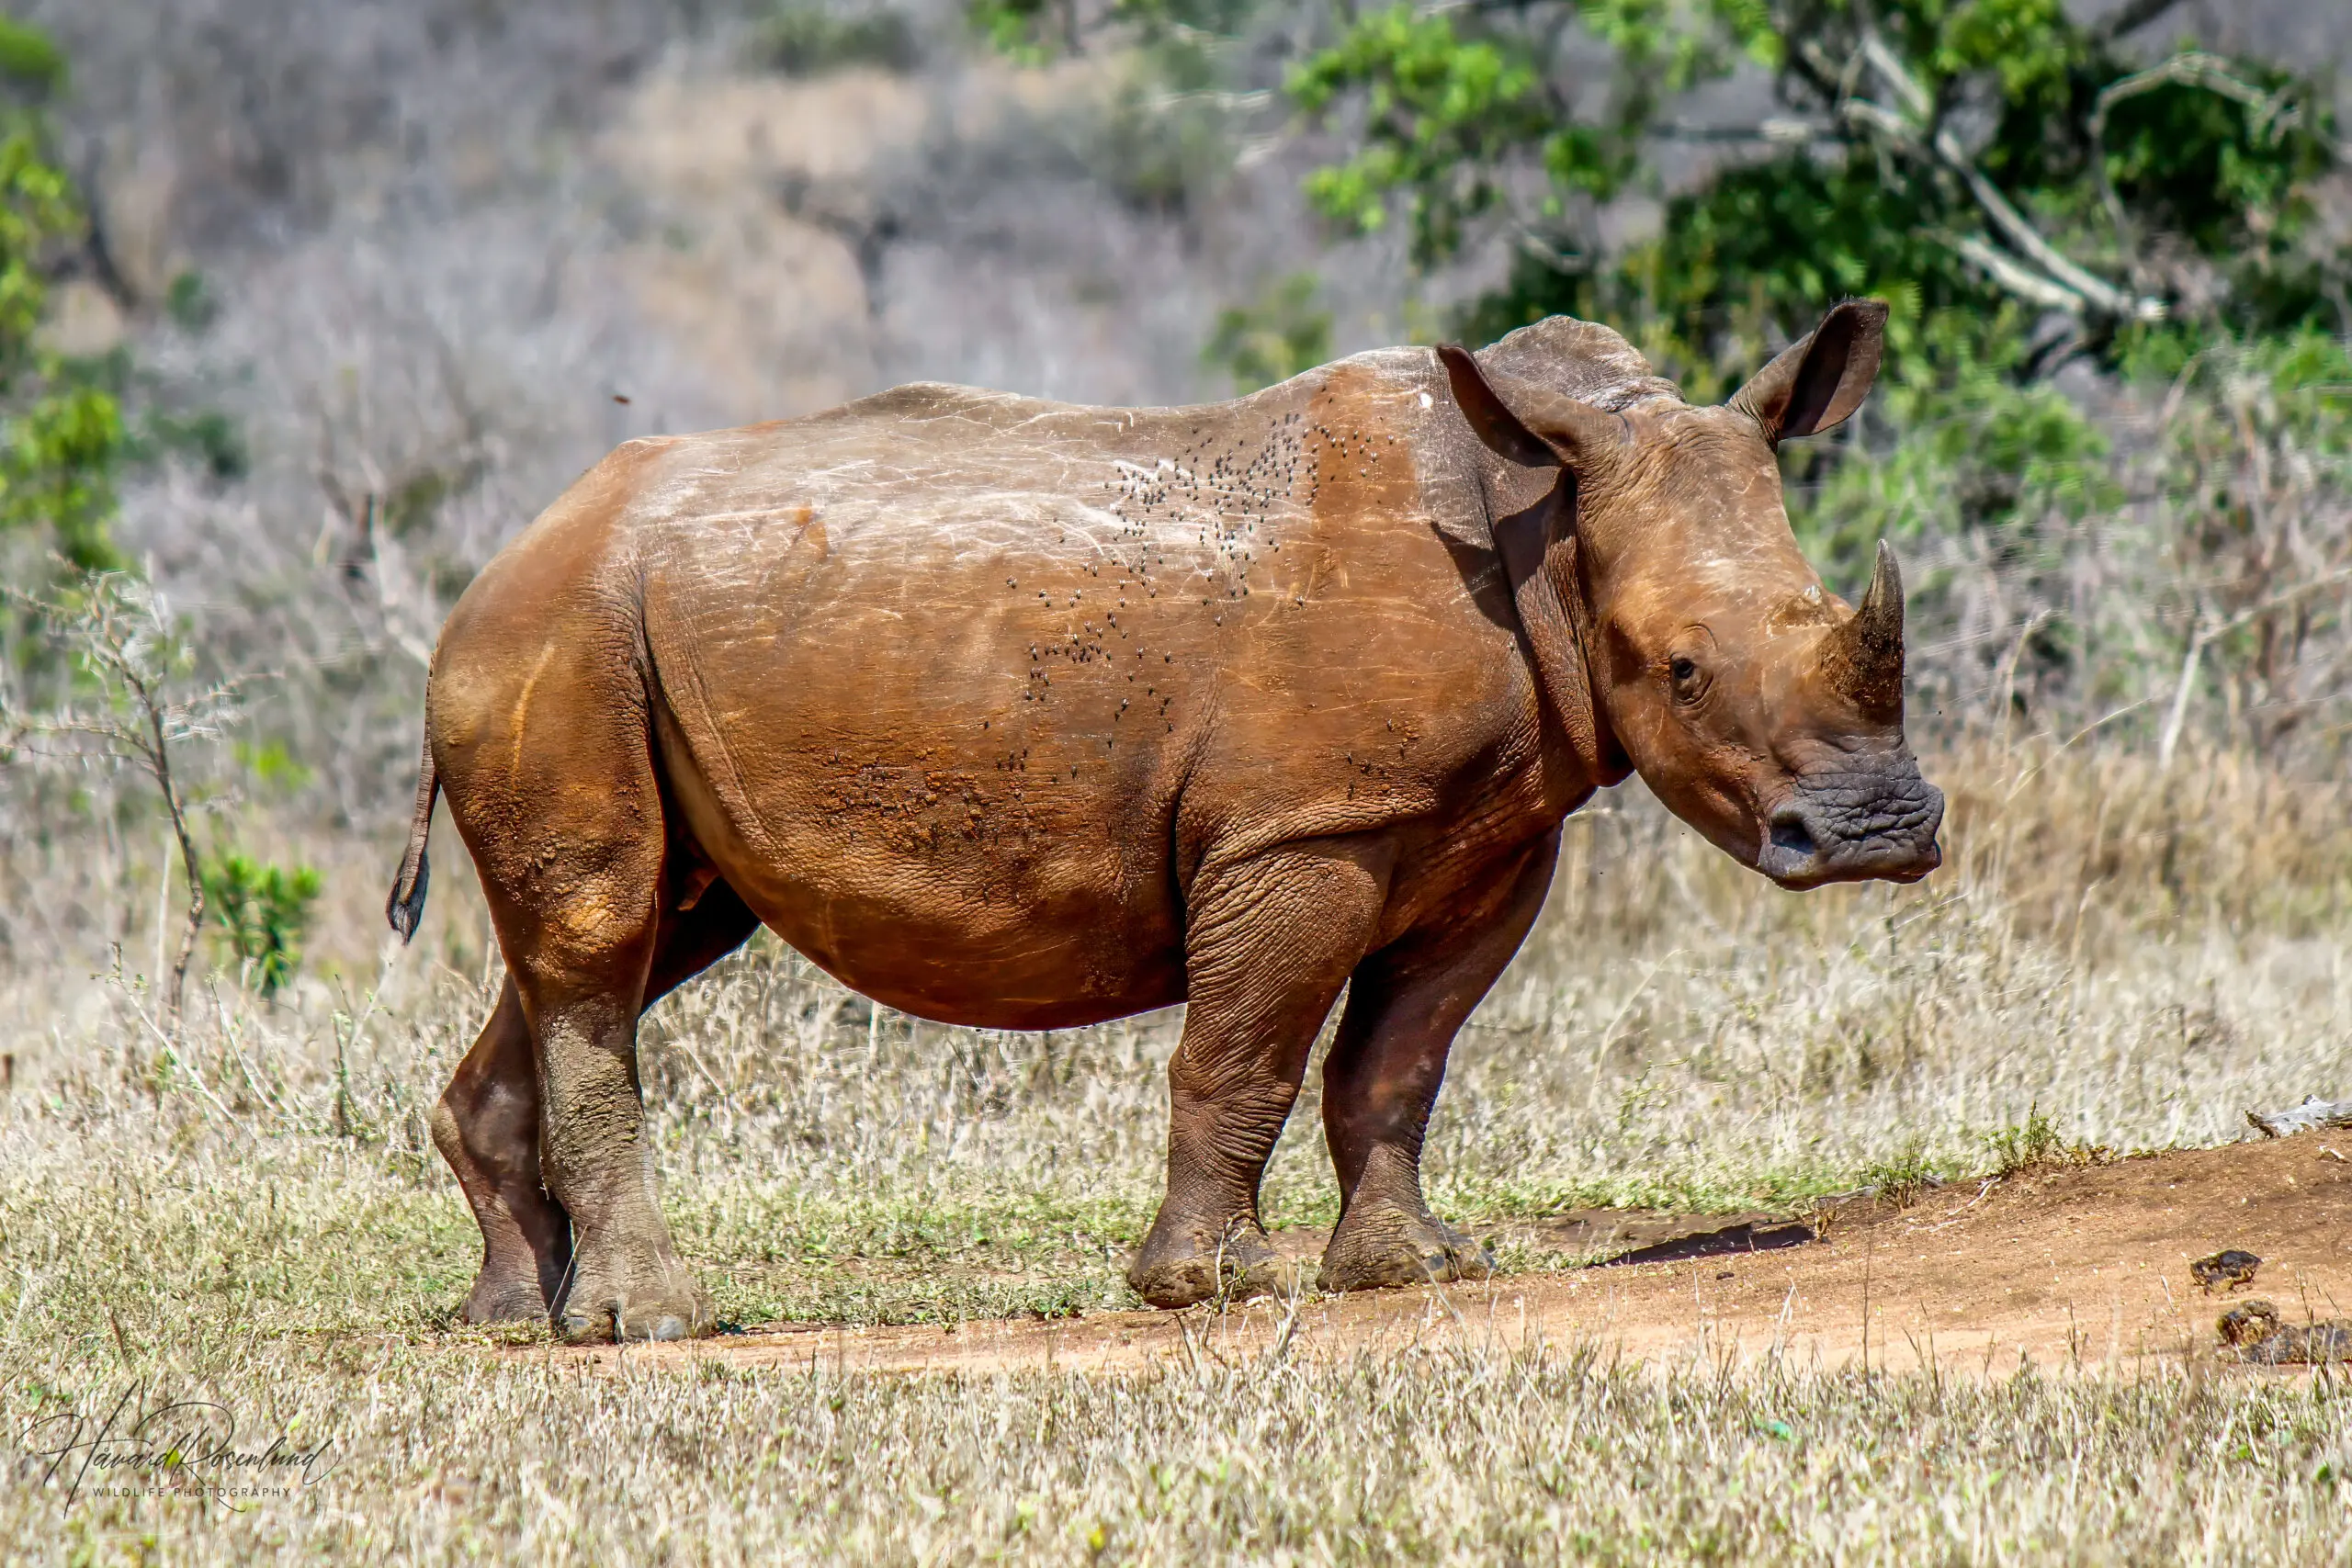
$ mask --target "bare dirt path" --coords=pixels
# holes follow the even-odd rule
[[[630,1371],[717,1360],[728,1366],[887,1371],[1135,1370],[1193,1360],[1237,1363],[1272,1355],[1331,1357],[1416,1346],[1595,1343],[1637,1359],[1788,1357],[1802,1365],[2012,1372],[2022,1361],[2045,1369],[2181,1360],[2213,1352],[2215,1317],[2236,1299],[2267,1297],[2289,1323],[2352,1318],[2352,1134],[2339,1131],[1934,1190],[1906,1210],[1849,1201],[1813,1225],[1759,1215],[1726,1223],[1587,1214],[1552,1223],[1555,1243],[1618,1241],[1638,1249],[1608,1264],[1471,1284],[1242,1304],[1225,1313],[1128,1311],[1061,1320],[879,1327],[793,1325],[694,1344],[554,1352],[557,1357]],[[2264,1258],[2254,1286],[2234,1295],[2209,1295],[2190,1279],[2190,1260],[2233,1247]],[[1320,1239],[1298,1233],[1286,1249],[1311,1254]]]

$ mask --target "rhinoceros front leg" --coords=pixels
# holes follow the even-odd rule
[[[1155,1307],[1180,1308],[1227,1292],[1243,1295],[1276,1290],[1283,1282],[1258,1210],[1261,1176],[1296,1094],[1315,1036],[1375,928],[1386,884],[1384,852],[1342,840],[1288,846],[1200,874],[1188,898],[1186,943],[1188,1006],[1181,1043],[1170,1064],[1170,1128],[1167,1196],[1128,1275],[1134,1290]]]
[[[1325,1068],[1324,1119],[1342,1196],[1342,1215],[1325,1253],[1317,1284],[1324,1290],[1340,1291],[1487,1277],[1493,1264],[1484,1247],[1431,1214],[1423,1195],[1419,1167],[1425,1133],[1453,1036],[1516,952],[1544,902],[1556,854],[1555,829],[1462,908],[1443,911],[1438,922],[1365,959],[1353,975],[1349,1004]]]

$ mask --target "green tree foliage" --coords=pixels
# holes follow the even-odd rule
[[[2036,693],[2067,692],[2078,722],[2139,710],[2168,758],[2191,707],[2209,692],[2240,737],[2264,746],[2335,711],[2336,653],[2352,630],[2341,585],[2352,572],[2352,257],[2314,210],[2313,189],[2352,160],[2318,85],[2263,63],[2118,41],[2164,18],[2166,0],[2126,0],[2107,25],[2077,23],[2052,0],[1536,0],[1359,13],[1289,73],[1292,99],[1351,146],[1308,182],[1309,197],[1340,232],[1364,232],[1404,217],[1415,262],[1433,267],[1500,230],[1514,243],[1510,276],[1455,323],[1478,342],[1556,311],[1617,325],[1696,399],[1717,399],[1840,296],[1878,295],[1894,307],[1880,392],[1841,439],[1784,451],[1792,520],[1827,573],[1852,581],[1878,537],[1928,538],[1974,596],[1967,609],[1944,574],[1923,574],[1928,612],[1950,631],[2004,649],[1979,671],[2004,715]],[[1743,124],[1696,123],[1683,93],[1746,60],[1772,73],[1773,109]],[[2070,365],[2155,418],[2130,445],[2053,378]],[[1648,237],[1612,248],[1600,243],[1599,207],[1634,193],[1658,204]],[[1659,152],[1696,143],[1698,173],[1668,184]],[[1590,91],[1569,92],[1571,49],[1586,49]],[[1589,70],[1592,39],[1611,45],[1614,69]]]
[[[114,504],[112,476],[126,442],[121,410],[112,393],[36,342],[48,301],[47,269],[59,253],[80,240],[84,221],[69,181],[49,156],[38,103],[63,78],[63,59],[45,36],[21,23],[0,23],[0,531],[44,534],[54,552],[83,570],[110,570],[122,564],[107,533]]]
[[[1484,209],[1499,176],[1515,166],[1542,171],[1549,196],[1520,220],[1530,239],[1510,286],[1481,305],[1478,325],[1500,330],[1558,310],[1640,325],[1679,374],[1711,380],[1748,364],[1838,294],[1883,292],[1903,306],[1898,354],[1981,349],[2051,311],[2080,324],[2068,344],[2113,363],[2135,329],[2275,331],[2335,314],[2347,273],[2344,258],[2312,243],[2309,184],[2341,158],[2326,107],[2310,85],[2257,66],[2185,51],[2151,70],[2134,70],[2103,34],[2071,22],[2052,0],[1713,0],[1686,8],[1648,0],[1580,0],[1503,10],[1384,11],[1361,17],[1291,75],[1292,95],[1314,113],[1359,98],[1368,107],[1360,150],[1309,186],[1330,219],[1357,230],[1384,222],[1392,203],[1409,209],[1419,259],[1442,261],[1461,244],[1461,219]],[[1678,136],[1718,142],[1730,156],[1708,177],[1670,196],[1656,239],[1617,256],[1598,253],[1578,216],[1596,198],[1650,184],[1643,149]],[[1671,94],[1726,72],[1742,55],[1772,67],[1783,114],[1754,126],[1685,127],[1661,118]],[[1571,103],[1550,66],[1575,24],[1615,45],[1622,64],[1601,103]]]

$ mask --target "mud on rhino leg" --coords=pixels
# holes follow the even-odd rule
[[[463,680],[439,669],[432,720],[446,797],[471,851],[534,1043],[539,1099],[539,1165],[548,1195],[570,1215],[573,1235],[570,1274],[551,1312],[557,1331],[572,1339],[682,1337],[709,1332],[710,1304],[678,1258],[658,1202],[639,1081],[635,1034],[662,937],[671,845],[640,716],[614,686],[616,668],[602,659],[543,657],[528,680],[503,680],[516,671],[466,666]]]
[[[714,883],[690,911],[665,908],[653,924],[652,947],[638,985],[624,989],[611,981],[623,966],[605,970],[605,985],[582,987],[569,976],[545,982],[550,996],[538,1009],[541,1077],[546,1106],[540,1136],[549,1187],[574,1216],[578,1229],[571,1278],[551,1312],[558,1332],[575,1341],[684,1338],[708,1334],[715,1325],[709,1301],[677,1255],[658,1201],[650,1149],[647,1145],[635,1029],[643,1011],[668,991],[742,943],[758,920],[725,883]]]
[[[1375,927],[1385,888],[1386,864],[1366,847],[1340,840],[1291,846],[1199,874],[1187,908],[1187,1011],[1181,1043],[1170,1063],[1170,1127],[1167,1193],[1130,1272],[1132,1288],[1156,1307],[1181,1307],[1228,1292],[1242,1295],[1278,1290],[1285,1282],[1259,1216],[1261,1175],[1295,1099],[1316,1033]]]
[[[687,1337],[710,1331],[710,1304],[677,1256],[658,1202],[641,1094],[635,1035],[657,930],[650,874],[642,912],[623,919],[607,903],[563,912],[558,920],[571,927],[537,944],[508,942],[509,956],[536,1035],[541,1097],[540,1153],[548,1191],[573,1218],[574,1243],[571,1275],[552,1313],[557,1331],[572,1341]]]
[[[545,1188],[540,1164],[540,1095],[535,1052],[518,992],[510,978],[475,1045],[450,1081],[431,1119],[435,1144],[456,1174],[484,1235],[484,1259],[463,1312],[467,1322],[541,1321],[560,1309],[572,1262],[571,1217]],[[725,883],[711,885],[692,910],[664,915],[639,1011],[738,946],[757,928],[757,919]]]
[[[1431,1214],[1421,1190],[1419,1161],[1426,1129],[1454,1035],[1514,954],[1544,904],[1558,846],[1555,830],[1497,879],[1485,897],[1422,937],[1409,937],[1365,959],[1352,976],[1348,1007],[1325,1067],[1325,1126],[1342,1196],[1342,1215],[1325,1253],[1317,1285],[1330,1292],[1487,1277],[1493,1267],[1486,1247]]]
[[[463,1310],[468,1323],[543,1320],[559,1293],[571,1259],[571,1219],[544,1189],[539,1162],[539,1093],[531,1040],[517,990],[510,978],[485,1026],[432,1112],[431,1128],[435,1145],[455,1173],[482,1232],[485,1257]]]

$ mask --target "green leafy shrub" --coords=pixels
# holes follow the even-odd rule
[[[2027,391],[2069,358],[2122,370],[2135,335],[2159,318],[2190,337],[2335,327],[2347,262],[2318,243],[2310,187],[2340,156],[2324,96],[2279,71],[2189,51],[2138,71],[2098,27],[2071,21],[2056,0],[1893,0],[1867,10],[1846,0],[1713,0],[1675,8],[1646,0],[1578,0],[1516,8],[1368,12],[1291,73],[1294,100],[1329,123],[1345,103],[1363,111],[1352,154],[1309,177],[1309,196],[1346,232],[1376,228],[1401,205],[1424,265],[1451,258],[1515,176],[1537,178],[1545,194],[1508,212],[1523,235],[1509,282],[1476,301],[1462,325],[1481,341],[1555,312],[1612,322],[1696,397],[1716,397],[1840,297],[1871,293],[1889,299],[1892,390],[1877,429],[1928,435],[1932,452],[1912,458],[1968,525],[2007,524],[2030,492],[2086,491],[2106,450],[2062,400]],[[1692,132],[1665,118],[1672,94],[1728,72],[1742,57],[1773,70],[1781,113],[1751,126],[1709,128],[1729,155],[1696,184],[1668,194],[1657,172],[1657,148]],[[1611,43],[1620,68],[1600,94],[1576,101],[1547,69],[1571,28]],[[1644,188],[1665,198],[1655,235],[1612,253],[1597,242],[1592,203]]]
[[[310,928],[323,885],[322,874],[311,866],[282,867],[233,852],[209,859],[200,871],[208,910],[220,928],[228,949],[244,967],[248,981],[263,996],[273,995],[290,981],[300,961],[300,946]]]
[[[1315,308],[1318,284],[1315,274],[1303,271],[1282,279],[1271,287],[1253,306],[1225,309],[1204,355],[1205,362],[1228,371],[1237,391],[1245,393],[1281,381],[1330,358],[1332,320],[1329,311]]]

